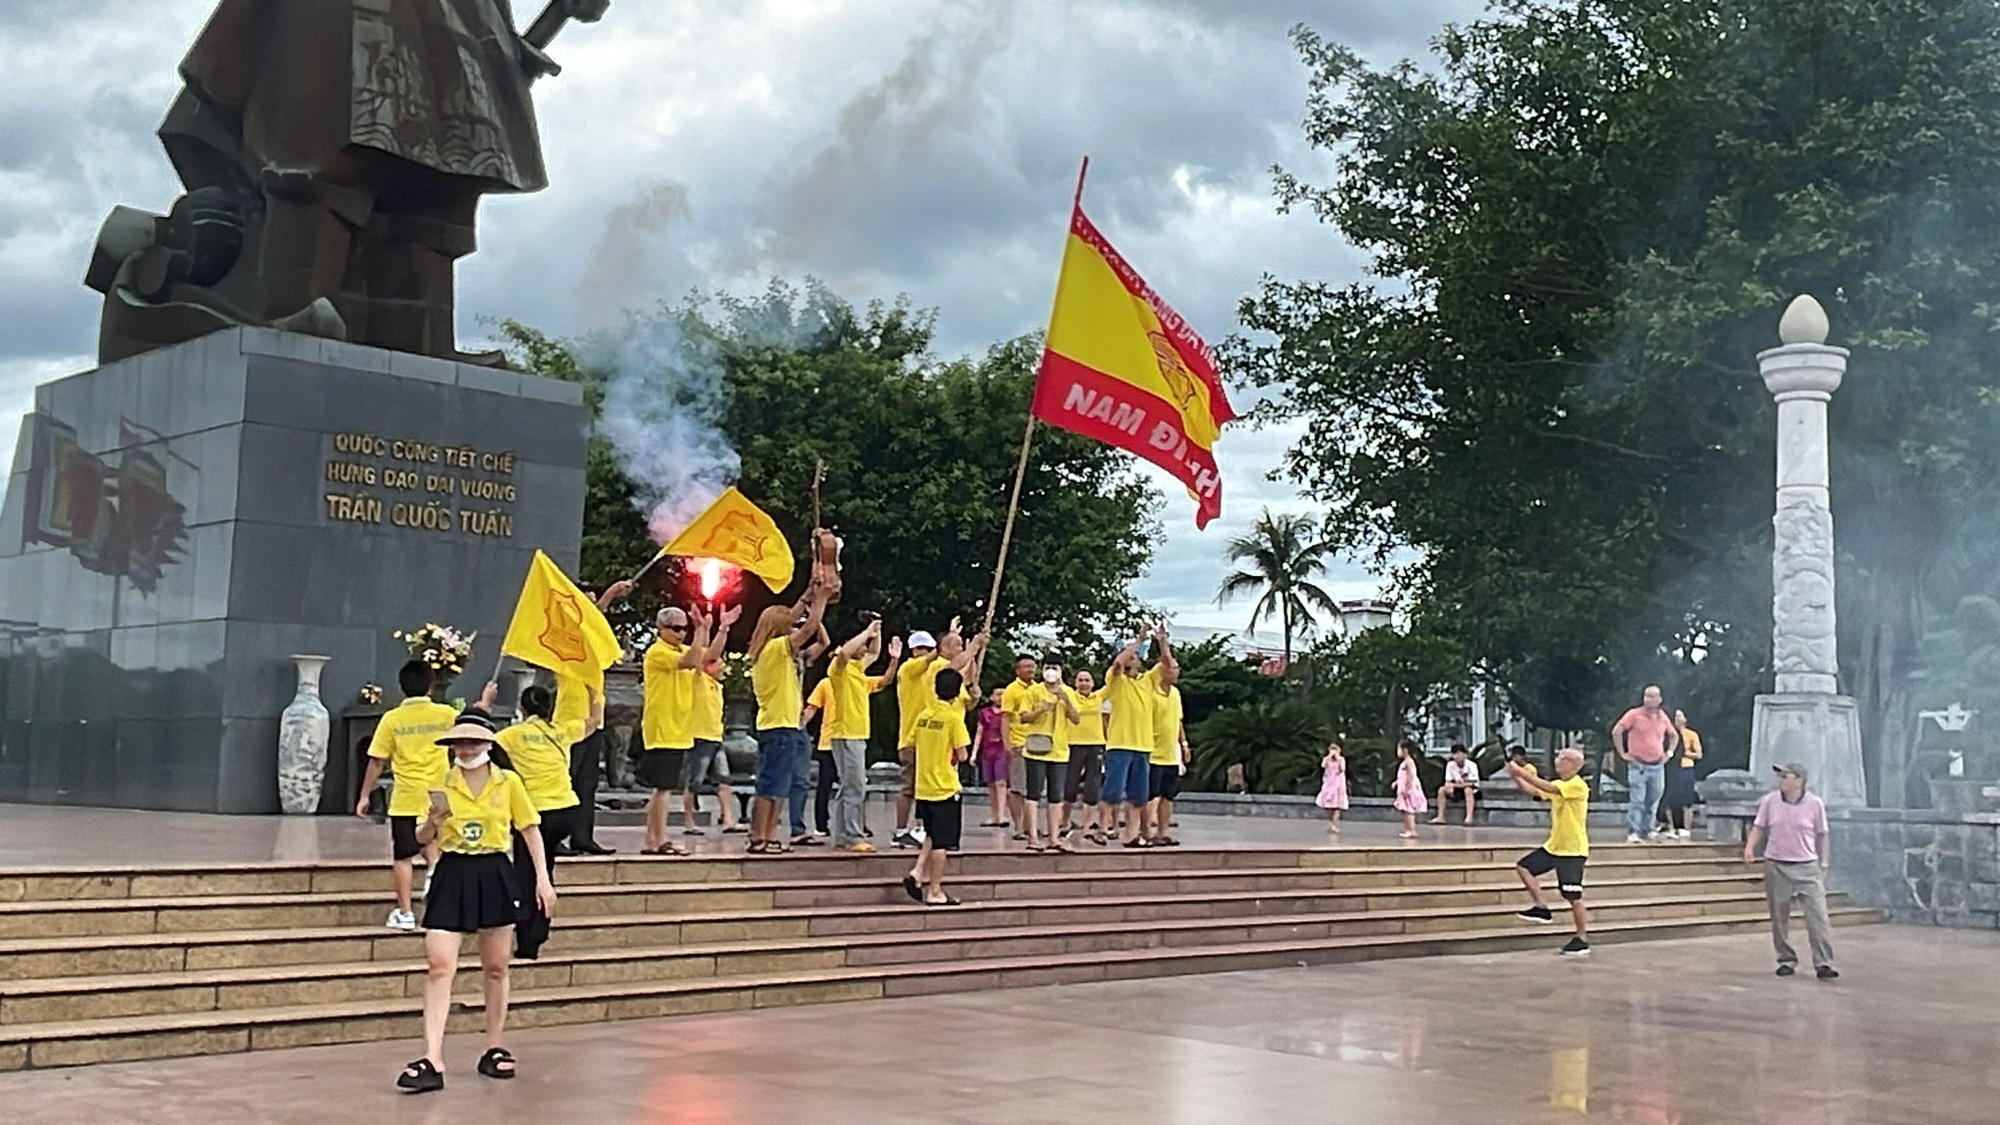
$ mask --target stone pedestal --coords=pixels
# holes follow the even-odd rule
[[[1830,807],[1854,807],[1866,805],[1866,789],[1862,763],[1859,719],[1855,701],[1851,697],[1813,692],[1759,694],[1754,701],[1751,771],[1768,785],[1773,767],[1794,762],[1808,767],[1810,788]]]
[[[297,689],[290,654],[309,651],[329,657],[321,686],[330,710],[341,711],[365,682],[391,685],[406,653],[391,632],[435,621],[478,631],[474,679],[490,669],[535,548],[575,567],[585,486],[585,415],[579,386],[437,359],[259,329],[232,329],[43,385],[24,424],[0,514],[0,800],[247,813],[277,812],[278,718]]]

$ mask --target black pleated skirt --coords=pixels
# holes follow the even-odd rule
[[[439,857],[424,905],[423,928],[465,934],[517,924],[524,896],[511,856],[504,852],[472,854],[445,852]]]

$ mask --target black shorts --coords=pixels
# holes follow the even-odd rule
[[[1519,859],[1518,866],[1533,876],[1539,876],[1554,870],[1557,876],[1559,891],[1564,899],[1570,901],[1580,901],[1583,897],[1584,874],[1587,858],[1583,856],[1557,856],[1550,853],[1544,848],[1538,848]]]
[[[1151,765],[1149,772],[1149,789],[1152,797],[1171,801],[1177,798],[1181,787],[1180,767],[1176,765],[1167,766],[1159,765]]]
[[[389,816],[388,823],[391,831],[392,849],[392,859],[396,861],[410,860],[421,853],[422,848],[417,839],[416,832],[419,817],[414,816]]]
[[[930,801],[919,799],[915,801],[915,816],[924,828],[928,840],[934,848],[952,851],[959,850],[962,834],[962,802],[955,796],[944,800]]]
[[[682,778],[689,752],[685,749],[649,749],[642,751],[636,764],[635,777],[643,787],[655,790],[671,790],[682,787]]]

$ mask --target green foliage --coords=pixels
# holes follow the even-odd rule
[[[1254,631],[1261,620],[1274,617],[1279,621],[1285,663],[1290,665],[1294,636],[1310,636],[1315,630],[1315,613],[1325,613],[1338,622],[1339,604],[1313,580],[1323,574],[1335,543],[1315,535],[1314,521],[1299,515],[1275,515],[1266,508],[1254,522],[1248,535],[1232,538],[1226,550],[1230,563],[1249,563],[1248,569],[1235,571],[1223,578],[1218,590],[1218,604],[1244,593],[1258,594],[1247,628]]]
[[[1041,346],[1031,336],[1003,342],[980,356],[940,361],[931,356],[932,318],[901,302],[856,308],[819,286],[800,290],[777,284],[755,299],[721,297],[656,309],[642,317],[670,319],[689,352],[714,357],[725,373],[720,425],[742,459],[742,489],[787,531],[799,556],[798,584],[805,581],[804,538],[811,525],[815,459],[825,462],[820,508],[822,522],[843,537],[844,598],[828,613],[831,632],[843,639],[859,627],[859,611],[879,611],[894,631],[941,628],[956,614],[975,630],[988,592]],[[1036,430],[995,631],[1045,625],[1081,645],[1112,622],[1121,628],[1138,613],[1128,587],[1145,569],[1157,531],[1158,492],[1131,471],[1129,456],[1076,435],[1043,427]],[[646,519],[608,446],[593,438],[582,569],[586,582],[629,575],[651,555]],[[523,369],[584,384],[593,410],[602,409],[611,351],[587,340],[563,341],[508,321],[500,328]],[[685,579],[670,569],[654,590],[673,597]],[[751,616],[767,596],[755,587],[745,590]]]
[[[1404,631],[1386,625],[1361,631],[1343,644],[1326,646],[1315,653],[1323,702],[1338,733],[1360,745],[1367,743],[1392,748],[1395,741],[1411,731],[1418,716],[1446,689],[1461,686],[1468,676],[1463,654],[1453,639],[1427,629]]]
[[[1216,711],[1273,698],[1284,689],[1279,682],[1262,674],[1255,665],[1233,657],[1226,650],[1224,637],[1219,635],[1195,645],[1174,645],[1174,655],[1181,669],[1177,683],[1182,696],[1184,721],[1190,729]]]
[[[1284,204],[1308,206],[1371,254],[1377,284],[1270,281],[1244,308],[1244,325],[1268,342],[1233,344],[1229,366],[1278,395],[1271,412],[1306,421],[1286,470],[1328,507],[1328,534],[1382,552],[1416,548],[1399,577],[1422,619],[1455,640],[1536,724],[1599,729],[1649,680],[1723,745],[1746,743],[1750,694],[1768,681],[1773,410],[1754,365],[1790,296],[1809,291],[1823,299],[1854,371],[1832,406],[1842,665],[1863,709],[1863,744],[1872,756],[1909,737],[1910,681],[1929,618],[1990,585],[2000,468],[2000,306],[1991,295],[2000,247],[2000,6],[1935,0],[1502,0],[1486,18],[1440,35],[1435,68],[1371,68],[1353,51],[1301,30],[1297,43],[1312,74],[1306,136],[1335,157],[1329,184],[1281,179]]]
[[[1223,789],[1228,765],[1241,761],[1249,790],[1262,793],[1316,793],[1321,775],[1320,761],[1332,732],[1325,712],[1304,692],[1288,691],[1244,705],[1218,710],[1203,721],[1188,726],[1190,755],[1189,788],[1205,790]]]

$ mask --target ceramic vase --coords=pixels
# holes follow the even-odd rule
[[[287,814],[312,815],[318,810],[325,775],[330,728],[329,713],[320,698],[319,685],[321,670],[329,658],[315,655],[293,655],[297,671],[296,695],[280,716],[278,785],[282,810]]]

